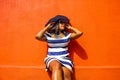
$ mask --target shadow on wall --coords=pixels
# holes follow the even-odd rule
[[[75,53],[83,60],[87,60],[88,58],[87,54],[80,44],[75,40],[74,40],[70,42],[69,47],[70,58],[73,60],[74,54]],[[73,77],[72,75],[73,79],[74,80],[76,80],[75,74],[76,72],[75,73],[75,68],[73,66]]]
[[[88,59],[88,57],[85,51],[79,43],[75,40],[74,40],[70,42],[69,47],[70,58],[73,60],[73,56],[75,52],[81,59],[86,60]]]

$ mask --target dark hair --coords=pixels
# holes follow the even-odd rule
[[[58,34],[58,30],[59,32],[58,28],[58,24],[62,22],[67,23],[65,24],[70,24],[71,25],[68,18],[65,16],[61,15],[57,15],[49,20],[48,21],[45,25],[46,27],[49,23],[54,22],[55,22],[55,23],[52,28],[51,28],[46,32],[53,34],[51,33],[55,34]],[[66,27],[65,28],[62,32],[62,33],[66,35],[67,33],[68,35],[68,31]]]
[[[66,22],[62,19],[58,19],[60,20],[57,20],[53,26],[52,25],[52,29],[51,27],[47,32],[51,34],[59,34],[59,23],[65,23],[66,25]],[[67,35],[69,33],[67,28],[65,26],[65,29],[61,32],[65,35]]]
[[[59,20],[63,20],[68,24],[70,24],[68,17],[67,17],[63,15],[56,15],[56,16],[48,20],[48,21],[45,25],[46,27],[49,23],[53,22],[57,22]]]

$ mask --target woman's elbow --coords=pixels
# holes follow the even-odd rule
[[[83,32],[79,32],[78,35],[79,37],[83,35]]]
[[[37,36],[35,36],[35,39],[39,40],[40,38]]]
[[[37,35],[34,37],[38,40],[41,40],[41,37]]]
[[[46,38],[45,37],[35,36],[36,39],[42,41],[46,41]]]

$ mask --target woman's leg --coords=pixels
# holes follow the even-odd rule
[[[56,60],[52,60],[54,61],[51,61],[49,65],[49,69],[52,73],[52,80],[63,80],[63,77],[62,74],[63,76],[62,71],[62,65],[60,64],[61,63]]]
[[[71,71],[67,68],[63,66],[62,67],[64,76],[64,80],[72,80],[71,77],[72,79],[71,75]]]

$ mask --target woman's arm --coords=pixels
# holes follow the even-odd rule
[[[68,25],[68,29],[73,31],[70,37],[70,39],[76,39],[80,37],[80,36],[84,33],[75,28],[70,26],[71,25]]]
[[[36,38],[37,39],[41,41],[46,41],[46,37],[44,35],[46,31],[52,27],[54,23],[51,23],[49,24],[45,27],[39,32],[37,33]]]

